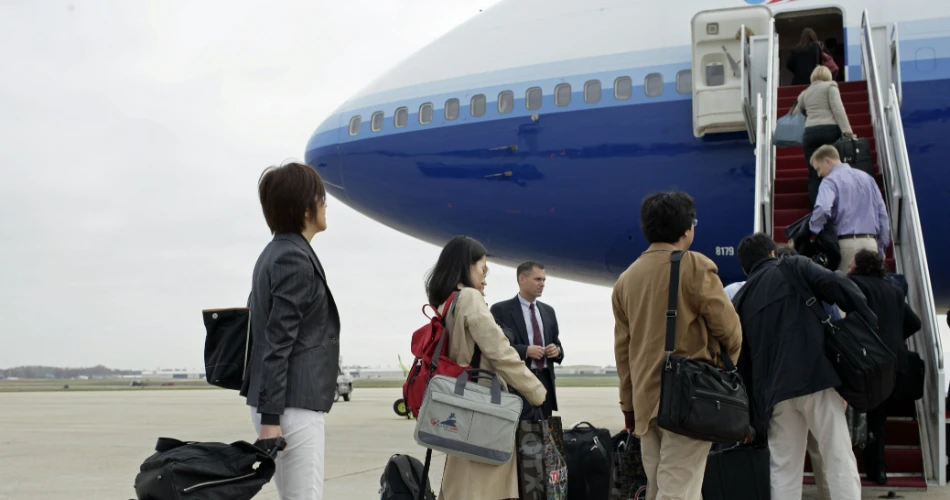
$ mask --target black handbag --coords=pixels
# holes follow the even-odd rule
[[[243,384],[251,346],[250,333],[250,307],[237,307],[233,308],[203,310],[202,312],[206,333],[204,352],[206,379],[208,383],[225,389],[240,390]]]
[[[563,432],[563,436],[568,470],[568,498],[572,499],[576,498],[587,500],[609,500],[610,488],[612,478],[613,464],[612,438],[608,429],[595,427],[587,422],[579,422],[569,429]]]
[[[894,390],[900,400],[907,401],[916,401],[922,398],[924,394],[924,390],[926,369],[926,365],[918,353],[911,351],[905,350],[906,362],[906,371],[897,373],[897,388]]]
[[[246,500],[253,497],[269,482],[276,470],[275,456],[286,447],[286,441],[282,438],[259,440],[252,444],[241,440],[228,444],[216,442],[186,442],[169,438],[158,438],[154,453],[143,462],[134,482],[137,500]]]
[[[832,363],[842,383],[836,389],[849,405],[859,412],[866,412],[877,407],[887,399],[893,391],[896,384],[896,371],[897,359],[894,353],[885,345],[876,332],[858,312],[849,313],[841,320],[833,321],[820,305],[817,300],[787,268],[783,259],[778,266],[788,282],[809,308],[825,325],[825,353]]]
[[[671,264],[665,347],[666,357],[661,377],[661,392],[657,426],[668,431],[699,440],[723,443],[735,443],[743,441],[749,435],[750,425],[749,399],[743,382],[724,347],[720,343],[721,357],[726,371],[708,362],[695,360],[674,354],[680,262],[684,253],[680,251],[673,251],[670,256]]]

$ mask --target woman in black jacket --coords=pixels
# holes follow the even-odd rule
[[[849,275],[854,283],[859,287],[867,299],[868,306],[878,315],[879,336],[888,348],[897,355],[898,380],[907,375],[907,364],[905,340],[921,328],[921,320],[907,304],[904,291],[884,280],[889,271],[882,257],[875,251],[862,250],[857,253],[849,271]],[[899,391],[895,391],[889,400],[867,413],[869,440],[864,452],[864,462],[868,480],[884,485],[887,481],[884,461],[886,410],[888,404],[900,398]]]
[[[785,67],[794,74],[791,85],[807,85],[811,83],[811,76],[816,66],[822,65],[822,54],[823,49],[814,30],[810,28],[805,28],[802,33],[799,43],[793,48]]]

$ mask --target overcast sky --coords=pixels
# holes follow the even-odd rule
[[[34,364],[126,368],[201,368],[204,337],[201,309],[244,305],[254,262],[270,238],[256,195],[256,184],[263,167],[292,158],[302,159],[307,139],[319,123],[350,95],[393,65],[495,1],[373,0],[263,3],[237,2],[85,2],[9,0],[0,3],[0,115],[2,180],[0,184],[0,340],[0,367]],[[329,229],[314,240],[342,315],[341,351],[345,364],[396,365],[397,353],[409,358],[410,333],[426,321],[419,309],[425,301],[423,278],[441,250],[378,224],[330,198],[328,210]],[[567,364],[613,364],[610,289],[550,278],[543,300],[556,307]],[[489,303],[508,298],[518,292],[512,269],[493,264],[487,291]]]

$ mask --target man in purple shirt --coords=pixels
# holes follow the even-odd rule
[[[883,256],[890,243],[889,220],[884,201],[875,179],[866,173],[841,162],[837,149],[831,145],[825,145],[816,150],[811,159],[811,164],[822,178],[817,198],[809,224],[810,231],[814,235],[820,232],[829,219],[835,224],[841,252],[841,260],[838,270],[847,272],[857,252],[863,249],[876,250]]]

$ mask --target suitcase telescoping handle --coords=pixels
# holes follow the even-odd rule
[[[470,381],[474,381],[483,378],[490,379],[492,383],[490,392],[492,404],[501,404],[501,384],[496,374],[490,371],[481,369],[469,369],[462,372],[458,377],[456,382],[455,393],[458,396],[464,396],[466,384]]]

